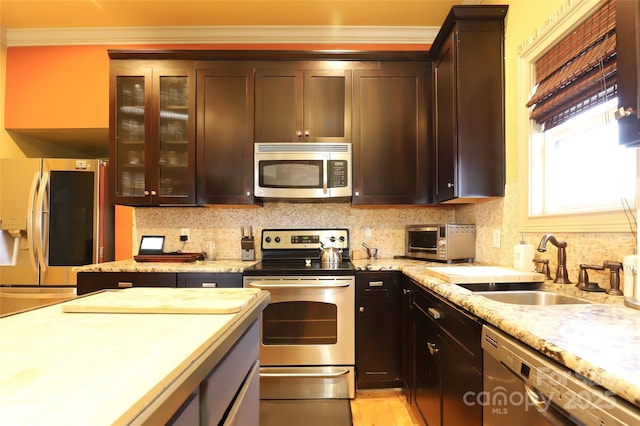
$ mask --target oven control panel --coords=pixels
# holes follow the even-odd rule
[[[266,229],[262,231],[262,239],[261,244],[262,250],[273,250],[312,249],[320,249],[321,246],[345,249],[349,248],[349,233],[348,229]]]

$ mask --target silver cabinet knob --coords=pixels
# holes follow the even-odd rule
[[[301,131],[297,131],[296,134],[298,137],[302,137],[302,133]]]
[[[307,130],[305,130],[304,135],[306,137],[308,137],[310,134],[311,133]]]
[[[149,195],[149,191],[147,190],[145,190],[144,193],[145,196]]]
[[[447,182],[447,187],[450,188],[454,187],[454,184],[450,182],[448,184]]]
[[[153,196],[157,195],[157,193],[154,189],[153,191],[152,189],[151,194]]]

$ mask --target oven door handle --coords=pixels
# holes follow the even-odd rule
[[[299,283],[285,284],[283,283],[273,284],[265,282],[251,282],[247,284],[249,287],[261,289],[292,289],[290,288],[299,289],[311,289],[334,288],[342,288],[351,286],[349,282],[337,283]]]
[[[338,377],[349,373],[349,369],[345,369],[330,373],[312,373],[308,372],[304,373],[272,373],[260,372],[260,377],[280,377],[299,378],[304,377],[325,378],[329,378]]]

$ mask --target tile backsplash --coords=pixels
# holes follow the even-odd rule
[[[259,238],[263,228],[349,228],[352,250],[360,251],[361,257],[366,257],[366,250],[361,246],[362,242],[378,248],[378,258],[387,258],[404,254],[405,236],[405,225],[410,224],[452,222],[456,219],[454,208],[442,207],[385,207],[355,208],[347,203],[265,203],[263,207],[241,207],[237,208],[219,207],[186,207],[139,208],[135,210],[133,245],[135,254],[141,234],[157,234],[167,236],[165,245],[167,251],[177,250],[183,248],[179,238],[181,228],[190,228],[190,242],[186,243],[183,250],[188,252],[200,251],[204,241],[211,240],[215,241],[219,258],[240,258],[241,227],[245,226],[245,233],[251,225],[256,239],[256,257],[260,257]],[[371,237],[365,241],[365,227],[371,228]]]
[[[475,224],[477,232],[476,262],[505,266],[513,266],[513,246],[521,241],[516,222],[516,210],[517,201],[515,183],[506,184],[506,194],[503,198],[467,205],[451,206],[353,207],[348,203],[290,203],[268,202],[262,207],[183,207],[135,208],[133,223],[133,253],[137,252],[140,236],[144,234],[158,234],[167,236],[166,251],[181,250],[189,252],[201,251],[203,243],[208,240],[215,240],[218,259],[239,259],[241,251],[240,242],[241,234],[240,227],[253,227],[256,244],[256,258],[260,258],[259,238],[263,228],[346,228],[350,230],[351,249],[357,251],[362,258],[366,258],[366,250],[360,245],[363,241],[379,249],[378,258],[388,258],[405,253],[405,225],[410,224],[439,223],[447,222]],[[635,253],[636,243],[633,235],[629,233],[554,233],[557,239],[567,242],[567,268],[571,282],[577,282],[580,264],[601,265],[605,260],[622,262],[624,256]],[[548,259],[551,273],[554,278],[557,267],[557,249],[550,245],[545,253],[535,253],[538,259]],[[589,271],[590,281],[598,282],[601,287],[608,288],[609,270],[601,271]],[[537,247],[543,233],[526,233],[525,242]],[[183,248],[179,238],[181,228],[189,228],[191,240]],[[495,247],[493,237],[496,230],[500,232],[500,247]],[[368,226],[371,230],[371,238],[365,240],[365,230]]]

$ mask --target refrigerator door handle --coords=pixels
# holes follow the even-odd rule
[[[34,233],[34,207],[37,195],[40,174],[39,172],[35,172],[32,180],[28,205],[27,215],[27,238],[29,255],[29,259],[33,269],[37,271],[37,257],[35,243],[36,239]]]
[[[36,246],[36,252],[39,260],[41,271],[46,271],[48,264],[46,257],[44,240],[46,237],[46,231],[44,228],[43,223],[45,223],[45,215],[48,215],[48,210],[45,210],[45,195],[47,194],[49,183],[49,173],[43,173],[41,182],[38,193],[35,216],[36,230],[35,240]],[[48,217],[46,219],[48,222]]]

